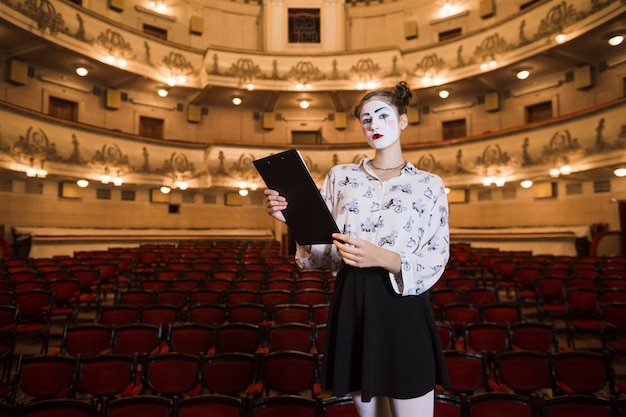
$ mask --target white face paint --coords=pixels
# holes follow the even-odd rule
[[[363,132],[369,145],[375,149],[384,149],[392,145],[399,139],[401,130],[405,127],[399,118],[395,109],[387,103],[380,100],[373,100],[368,102],[362,107],[361,112],[360,120]]]

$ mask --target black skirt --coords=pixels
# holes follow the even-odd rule
[[[418,296],[401,296],[393,291],[387,271],[379,268],[364,269],[345,266],[339,273],[331,303],[328,321],[326,346],[322,376],[323,388],[331,390],[335,396],[342,396],[352,392],[361,391],[363,401],[367,401],[376,396],[385,396],[398,399],[405,399],[419,397],[434,389],[435,384],[448,385],[448,377],[444,358],[437,331],[428,291]]]

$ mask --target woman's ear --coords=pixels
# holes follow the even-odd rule
[[[408,125],[408,117],[406,113],[399,116],[399,123],[400,129],[405,129]]]

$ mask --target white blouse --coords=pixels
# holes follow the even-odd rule
[[[331,169],[324,182],[321,193],[342,233],[359,238],[400,254],[402,261],[402,274],[389,273],[391,284],[395,291],[403,296],[420,294],[432,287],[442,275],[449,256],[448,202],[443,183],[439,176],[419,170],[409,162],[402,170],[400,175],[381,182],[368,165],[369,158],[363,158],[358,165],[352,164],[336,165]],[[330,244],[317,245],[297,246],[296,261],[303,268],[321,268],[330,266],[335,275],[343,265],[338,249]]]

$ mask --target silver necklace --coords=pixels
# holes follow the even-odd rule
[[[373,168],[380,171],[390,171],[402,168],[408,163],[405,161],[403,161],[403,163],[395,167],[385,168],[380,168],[375,165],[374,164],[372,160],[369,160],[370,164],[372,167]]]

